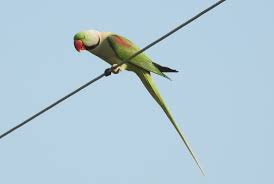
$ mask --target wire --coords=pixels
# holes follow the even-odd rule
[[[153,42],[142,49],[138,51],[121,63],[115,66],[114,69],[126,63],[138,55],[151,47],[156,44],[163,40],[174,33],[180,29],[184,27],[198,18],[208,12],[222,3],[227,0],[221,0],[206,9],[196,15],[190,19],[183,23],[166,34]]]
[[[45,108],[32,116],[25,120],[21,123],[2,134],[0,135],[0,139],[1,139],[9,134],[14,131],[31,121],[60,103],[77,93],[100,79],[105,76],[109,76],[114,69],[128,62],[135,57],[159,42],[163,40],[180,29],[184,27],[198,18],[204,14],[208,12],[217,6],[225,1],[226,0],[221,0],[216,3],[201,12],[177,27],[158,39],[137,52],[119,64],[114,67],[108,68],[102,74],[95,78],[91,80],[77,89],[58,100]]]
[[[48,106],[39,112],[30,117],[21,123],[9,130],[0,136],[0,139],[4,137],[10,133],[24,125],[35,118],[52,108],[63,101],[67,99],[78,92],[85,88],[91,84],[105,76],[105,73],[104,73],[97,77],[85,84],[80,87],[72,92],[68,94],[62,98]]]

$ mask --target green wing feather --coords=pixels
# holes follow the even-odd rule
[[[141,80],[143,84],[155,100],[161,107],[176,130],[182,140],[186,146],[192,157],[193,158],[203,174],[205,174],[204,173],[198,162],[188,143],[183,135],[180,131],[175,122],[164,102],[159,92],[154,84],[149,72],[152,72],[161,76],[168,78],[165,74],[162,73],[144,53],[142,53],[137,56],[131,60],[129,61],[131,70],[135,72]],[[135,53],[140,50],[140,49],[127,39],[118,35],[112,35],[107,38],[107,39],[110,45],[115,52],[118,58],[124,61]]]
[[[115,52],[118,58],[122,60],[123,61],[130,57],[131,56],[135,53],[140,50],[137,46],[135,46],[132,42],[125,38],[121,36],[117,35],[112,35],[107,38],[107,39],[110,45]],[[168,77],[159,70],[147,56],[143,53],[141,53],[129,61],[129,63],[141,68],[149,72],[152,72],[161,76],[168,78]]]

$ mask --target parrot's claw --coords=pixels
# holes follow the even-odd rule
[[[115,67],[119,64],[113,64],[112,67],[113,68],[112,73],[117,74],[122,70],[120,66],[119,67]]]

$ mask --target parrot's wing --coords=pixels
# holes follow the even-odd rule
[[[107,39],[110,45],[114,51],[117,57],[123,61],[125,60],[140,50],[137,46],[135,46],[132,42],[125,38],[121,36],[117,35],[112,35],[107,38]],[[165,74],[162,73],[144,53],[141,53],[129,61],[129,63],[130,63],[145,70],[149,72],[152,72],[161,76],[168,78]]]

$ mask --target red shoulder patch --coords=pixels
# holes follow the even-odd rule
[[[124,40],[118,36],[115,36],[114,38],[114,42],[118,44],[128,48],[132,46]]]

